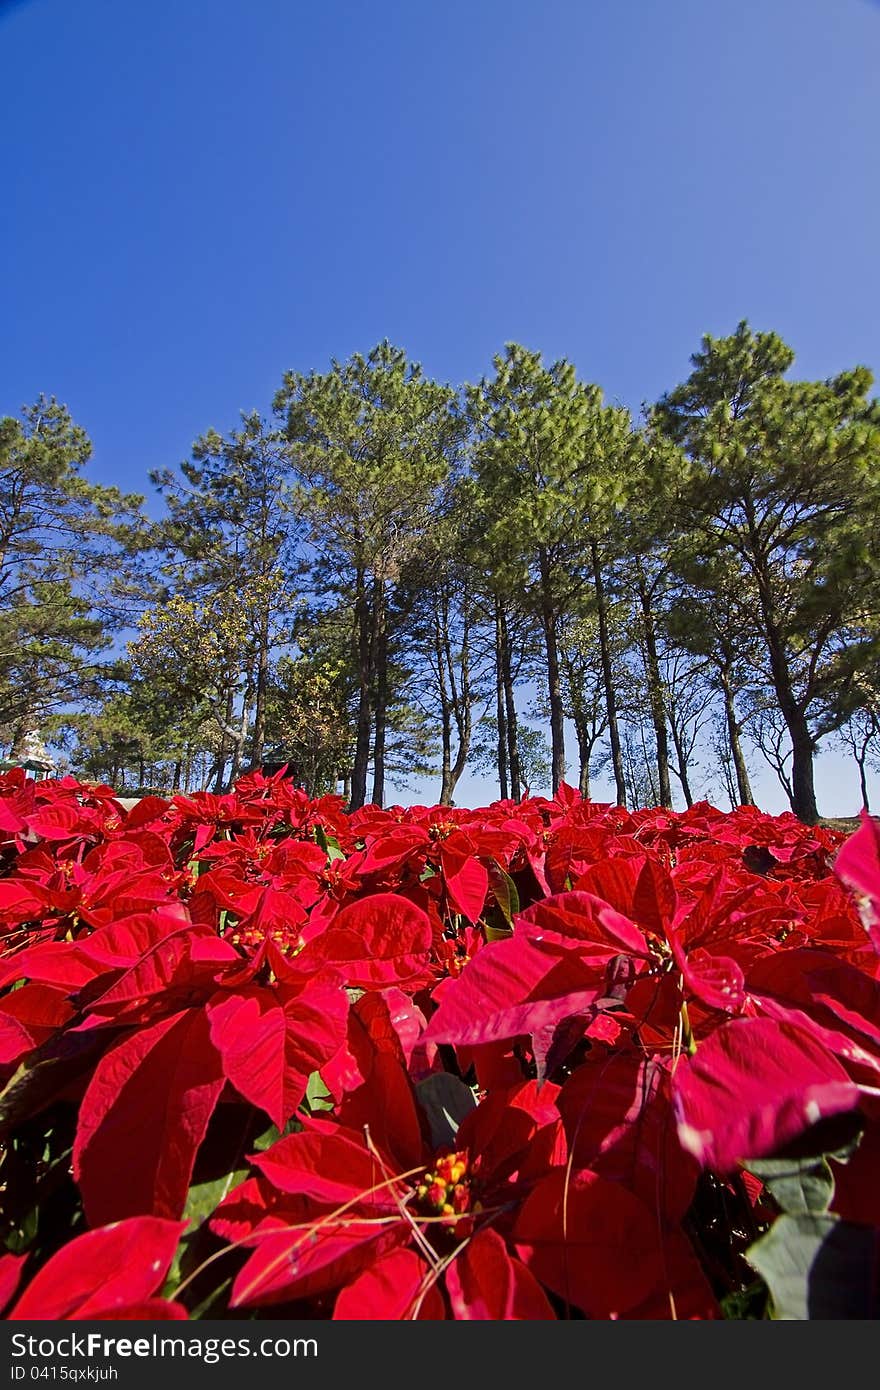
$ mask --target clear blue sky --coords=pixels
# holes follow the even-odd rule
[[[0,280],[0,412],[9,414],[43,390],[64,400],[95,441],[93,477],[144,492],[149,468],[179,461],[205,427],[230,428],[240,409],[267,407],[285,369],[320,368],[389,336],[437,377],[455,382],[479,377],[507,339],[573,360],[582,375],[634,409],[682,379],[703,332],[726,333],[741,319],[779,332],[796,348],[798,375],[823,377],[859,361],[880,371],[880,110],[880,6],[865,0],[270,0],[0,0]],[[818,786],[827,814],[851,811],[856,787],[837,762],[824,760]]]

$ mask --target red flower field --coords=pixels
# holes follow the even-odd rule
[[[231,794],[146,798],[126,814],[109,787],[28,780],[16,770],[0,777],[0,1236],[0,1302],[7,1318],[665,1319],[875,1317],[880,1309],[880,827],[867,817],[852,838],[750,808],[629,811],[582,800],[574,790],[479,809],[368,807],[348,817],[340,797],[310,800],[282,775],[245,777]]]

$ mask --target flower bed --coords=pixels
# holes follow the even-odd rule
[[[0,1135],[2,1139],[0,1301],[10,1319],[256,1317],[490,1319],[876,1316],[880,1153],[880,833],[868,819],[853,837],[755,810],[624,811],[561,793],[478,809],[368,807],[348,817],[336,796],[311,801],[282,776],[244,778],[232,794],[146,798],[126,813],[108,787],[30,781],[13,771],[0,778]]]

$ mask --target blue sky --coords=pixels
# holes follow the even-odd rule
[[[266,408],[285,369],[319,368],[388,336],[439,378],[455,382],[479,377],[507,339],[571,359],[582,375],[634,410],[683,378],[702,334],[731,332],[740,318],[781,333],[797,350],[796,373],[820,378],[860,361],[880,371],[880,182],[877,177],[880,93],[880,6],[861,0],[376,0],[158,0],[137,4],[106,0],[0,0],[0,288],[0,413],[14,412],[42,390],[63,399],[94,440],[93,477],[143,492],[149,468],[178,462],[204,428],[234,426],[240,409]],[[849,813],[855,805],[855,781],[835,757],[820,760],[819,799],[827,814]],[[781,810],[779,790],[762,778],[762,800]],[[463,786],[462,800],[480,799],[483,787]]]

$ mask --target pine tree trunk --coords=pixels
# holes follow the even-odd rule
[[[775,693],[788,730],[792,749],[792,765],[790,802],[793,813],[806,825],[815,825],[819,819],[814,786],[814,757],[815,747],[804,712],[794,695],[788,665],[779,631],[775,623],[766,620],[768,641],[768,651]]]
[[[374,772],[372,802],[379,807],[384,806],[385,766],[385,756],[387,721],[388,680],[387,617],[385,587],[384,580],[377,579],[373,614],[375,691]]]
[[[468,703],[457,723],[458,745],[455,759],[452,765],[449,776],[449,801],[441,803],[451,805],[456,787],[465,770],[470,749],[472,729],[471,711]]]
[[[739,805],[754,805],[754,799],[740,736],[741,731],[736,713],[734,696],[730,680],[728,666],[723,666],[720,671],[720,681],[723,697],[728,740],[736,777]]]
[[[552,601],[552,588],[549,563],[546,554],[542,549],[540,556],[540,566],[542,589],[542,625],[544,634],[547,671],[547,683],[551,733],[551,767],[552,791],[554,795],[563,781],[565,773],[564,716],[559,664],[559,658],[555,608]]]
[[[441,785],[439,797],[439,805],[450,805],[453,791],[451,746],[452,742],[452,708],[446,680],[442,638],[438,627],[436,635],[435,652],[437,660],[438,682],[438,691],[440,703],[441,735]]]
[[[499,783],[499,794],[501,801],[509,798],[506,719],[505,708],[503,671],[504,667],[503,652],[502,612],[500,599],[496,595],[495,602],[495,662],[496,696],[497,750],[497,764]]]
[[[655,739],[660,805],[666,808],[672,808],[672,796],[669,765],[669,750],[662,682],[657,651],[655,622],[649,593],[641,561],[637,559],[636,564],[638,589],[642,618],[642,627],[645,646],[645,665],[650,709]],[[681,769],[683,790],[686,784],[685,768],[679,751],[679,764]],[[685,796],[689,799],[689,791],[685,789]],[[693,801],[688,799],[688,807]]]
[[[669,722],[678,763],[678,775],[687,808],[693,807],[694,801],[689,781],[686,755],[683,741],[679,727],[674,715],[674,711],[670,708],[669,715]],[[669,803],[662,803],[671,807],[671,797]]]
[[[223,718],[223,722],[216,762],[213,771],[216,775],[214,788],[215,794],[222,794],[225,784],[225,776],[228,741],[228,735],[226,731],[231,725],[234,703],[234,692],[230,681],[227,690]]]
[[[792,749],[792,766],[790,802],[793,813],[808,826],[819,822],[814,783],[814,757],[815,747],[804,712],[794,695],[788,664],[778,627],[765,610],[765,620],[771,671],[775,693],[788,730]]]
[[[366,803],[368,770],[372,729],[371,710],[371,669],[370,614],[367,599],[364,571],[359,569],[356,576],[355,637],[359,687],[355,755],[351,778],[349,809],[353,811],[361,808]]]
[[[608,721],[608,728],[616,790],[617,805],[626,806],[626,779],[618,723],[617,704],[613,678],[607,610],[607,603],[597,541],[593,537],[590,543],[598,621],[601,663]]]
[[[522,798],[522,780],[517,741],[517,718],[512,670],[512,655],[506,614],[502,605],[501,612],[502,660],[502,676],[505,700],[505,724],[507,739],[507,760],[510,782],[510,797],[517,802]]]
[[[452,718],[450,708],[447,701],[441,701],[441,738],[442,742],[441,765],[441,784],[438,805],[451,806],[453,789],[451,748],[452,728]]]
[[[472,736],[472,702],[470,682],[469,649],[469,622],[466,616],[463,625],[460,665],[461,677],[458,691],[453,687],[453,709],[458,739],[458,745],[455,759],[450,770],[449,801],[442,804],[451,804],[455,789],[466,768]],[[452,659],[447,636],[446,647],[447,661],[451,667]]]
[[[247,689],[243,697],[241,717],[238,732],[233,743],[232,756],[232,763],[229,778],[229,787],[233,787],[241,774],[244,750],[247,737],[248,714],[249,704],[252,697],[252,689]]]
[[[449,615],[445,592],[442,599],[441,613],[437,614],[434,629],[434,655],[436,660],[437,690],[440,706],[441,740],[441,784],[438,804],[447,806],[451,804],[454,785],[452,770],[453,695],[450,691],[447,674]]]
[[[261,615],[258,643],[258,653],[255,692],[254,722],[251,749],[251,758],[254,767],[259,767],[263,760],[266,714],[266,699],[269,675],[269,612],[267,607]]]
[[[815,793],[814,774],[814,760],[815,746],[805,718],[801,715],[789,725],[792,747],[792,792],[791,803],[794,814],[806,825],[817,825],[819,817]]]
[[[766,556],[760,544],[752,506],[746,507],[752,549],[752,555],[774,689],[780,710],[787,727],[792,747],[791,809],[804,824],[815,825],[819,820],[814,785],[814,761],[815,745],[803,707],[796,699],[772,590]]]
[[[579,754],[579,775],[578,784],[581,795],[585,800],[590,798],[590,758],[592,751],[591,741],[586,737],[581,721],[576,718],[575,725]]]

